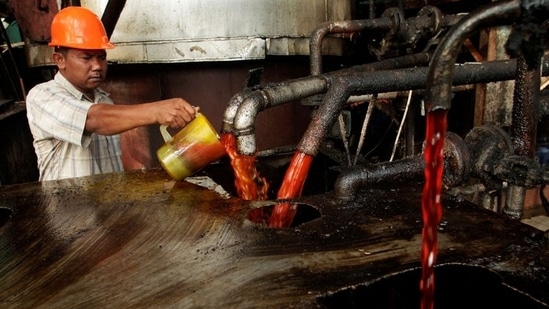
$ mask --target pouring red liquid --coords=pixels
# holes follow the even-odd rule
[[[296,152],[284,177],[281,187],[278,192],[277,199],[287,199],[301,196],[302,190],[312,162],[313,156],[307,155],[301,152]],[[269,223],[270,227],[281,228],[290,226],[298,209],[293,204],[287,203],[280,203],[275,206],[271,215]]]
[[[256,167],[256,155],[250,156],[238,154],[236,147],[236,139],[234,135],[227,133],[221,134],[221,141],[230,159],[233,170],[235,174],[235,186],[239,197],[245,200],[266,200],[269,186],[267,180],[261,176]]]
[[[249,156],[239,154],[236,149],[236,139],[234,135],[227,133],[221,134],[221,141],[224,146],[226,151],[230,158],[232,167],[235,174],[235,186],[239,197],[245,200],[266,200],[269,186],[268,180],[262,177],[256,167],[256,156]],[[286,199],[300,196],[312,161],[313,157],[300,152],[296,152],[285,175],[284,179],[278,193],[277,198],[282,199]],[[281,203],[274,206],[273,210],[270,216],[257,212],[258,215],[261,214],[262,218],[249,218],[254,222],[266,222],[271,227],[276,227],[281,228],[290,226],[295,216],[297,210],[291,203]]]
[[[447,125],[446,110],[429,112],[426,121],[426,143],[424,152],[425,168],[425,181],[421,199],[423,221],[421,254],[422,276],[420,282],[420,290],[422,294],[421,303],[421,309],[434,309],[435,282],[434,269],[438,252],[437,230],[442,216],[442,208],[441,199],[443,172],[443,155],[444,137],[446,133]],[[235,174],[235,184],[240,197],[247,200],[263,200],[267,199],[268,184],[266,179],[260,176],[255,166],[256,157],[239,155],[236,150],[236,143],[234,135],[225,133],[220,137],[230,158]],[[300,152],[296,152],[290,164],[276,198],[282,199],[298,197],[301,195],[306,178],[312,162],[313,157]],[[269,227],[290,227],[297,209],[290,203],[280,203],[275,206],[269,219],[264,217],[252,219],[255,223],[268,221]]]
[[[420,284],[420,290],[422,294],[421,305],[421,309],[430,309],[434,308],[435,283],[434,268],[438,252],[437,229],[442,216],[441,194],[442,190],[443,162],[443,153],[444,137],[446,133],[447,125],[446,111],[442,110],[428,113],[426,121],[426,134],[424,155],[425,163],[425,181],[422,196],[422,214],[423,218],[422,241],[421,255],[422,273]]]

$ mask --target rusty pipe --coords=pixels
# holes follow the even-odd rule
[[[490,3],[474,11],[460,20],[445,36],[436,50],[430,67],[431,67],[427,80],[427,91],[425,97],[426,109],[429,112],[440,109],[447,110],[451,107],[451,95],[452,77],[455,67],[455,62],[465,40],[477,31],[483,28],[496,26],[507,25],[515,21],[520,17],[522,12],[521,7],[522,1],[516,0],[509,0]],[[543,1],[536,1],[540,3]]]
[[[406,66],[411,65],[415,62],[422,63],[428,59],[428,53],[387,60],[361,66],[362,72],[353,67],[345,70],[268,85],[251,90],[246,90],[233,96],[224,114],[223,121],[223,132],[232,133],[237,136],[237,143],[241,146],[237,149],[240,154],[250,155],[256,152],[255,145],[254,125],[255,117],[259,111],[297,99],[304,98],[311,95],[324,93],[329,87],[334,93],[329,96],[336,95],[343,88],[348,88],[349,92],[342,98],[323,98],[327,104],[322,104],[317,114],[324,119],[317,121],[313,119],[302,140],[300,148],[304,153],[315,156],[322,139],[338,114],[352,94],[380,93],[390,91],[423,89],[429,68],[425,67],[406,69],[384,70],[371,72],[372,68],[385,68],[390,64],[396,66]],[[468,84],[501,81],[513,79],[515,75],[516,60],[505,60],[480,63],[471,63],[458,66],[455,73],[455,84]],[[549,67],[547,60],[543,67]],[[544,75],[549,70],[544,70]]]
[[[240,154],[247,155],[253,155],[257,151],[256,146],[254,128],[255,117],[261,111],[267,108],[285,103],[290,101],[307,97],[323,92],[328,88],[328,82],[326,78],[322,76],[312,77],[297,79],[287,82],[268,85],[252,92],[243,98],[236,111],[233,122],[233,133],[236,135],[237,149]]]
[[[520,46],[517,59],[517,76],[515,83],[512,113],[512,124],[511,131],[513,144],[515,151],[515,155],[522,156],[529,158],[535,158],[536,146],[537,126],[538,120],[536,107],[540,99],[540,86],[541,82],[540,65],[540,60],[543,55],[543,50],[540,48],[532,48],[532,45],[543,47],[541,37],[536,35],[531,37],[528,43],[528,47],[523,44]],[[526,198],[526,190],[525,186],[510,184],[507,190],[507,197],[502,212],[512,218],[517,219],[521,219],[524,209],[524,202]]]
[[[400,35],[407,36],[414,36],[426,29],[430,28],[432,34],[436,34],[441,27],[448,27],[453,25],[462,18],[456,15],[441,16],[440,12],[436,7],[426,6],[420,12],[418,16],[408,20],[404,19],[402,12],[397,9],[389,9],[384,12],[383,17],[374,19],[346,21],[326,22],[321,24],[314,29],[310,37],[310,73],[313,77],[322,73],[322,44],[325,37],[330,34],[354,33],[367,30],[378,31],[387,31],[390,37]]]
[[[222,133],[232,133],[236,136],[237,142],[237,150],[239,154],[251,155],[256,152],[254,128],[255,117],[261,111],[267,108],[289,102],[290,101],[310,97],[314,95],[324,93],[329,87],[329,80],[328,76],[335,76],[353,72],[370,71],[396,67],[406,67],[426,64],[430,59],[430,53],[424,52],[353,67],[321,75],[297,79],[279,83],[275,83],[244,90],[232,97],[224,113],[222,123]]]
[[[427,52],[403,56],[367,64],[359,65],[325,74],[325,76],[336,75],[343,75],[352,72],[362,72],[395,68],[400,68],[426,65],[430,60],[430,54]],[[274,84],[270,84],[253,88],[248,88],[232,97],[229,102],[223,116],[223,123],[222,132],[234,132],[233,124],[239,107],[248,96],[255,96],[252,92],[270,88],[282,91],[287,94],[292,92],[292,90],[286,90],[287,87],[292,88],[294,79],[286,82]],[[309,78],[303,78],[295,80],[297,84],[306,84],[310,78],[314,84],[318,81],[317,77],[311,77]],[[322,85],[316,94],[324,93],[328,87],[327,82],[326,85]],[[285,102],[266,102],[264,106],[274,106]],[[298,99],[298,97],[287,96],[285,99],[288,101]],[[265,97],[270,100],[272,97]],[[256,104],[259,106],[262,104]]]
[[[536,106],[540,100],[540,86],[541,80],[540,65],[540,61],[542,54],[533,55],[529,58],[538,58],[529,60],[526,57],[522,52],[517,58],[517,77],[515,83],[512,116],[513,121],[511,129],[512,139],[516,155],[531,157],[535,157],[537,128],[538,118]],[[528,61],[535,62],[530,65]]]
[[[328,77],[337,76],[355,73],[360,73],[376,71],[395,69],[402,68],[407,68],[419,66],[423,66],[428,64],[431,58],[431,54],[428,52],[419,52],[421,53],[412,54],[399,57],[391,58],[379,61],[355,66],[344,69],[339,70],[326,73],[324,75]]]
[[[377,19],[345,21],[327,22],[321,24],[315,28],[310,37],[310,71],[311,75],[315,76],[322,73],[322,44],[325,36],[329,34],[358,32],[366,29],[377,30],[390,30],[395,28],[394,21],[389,18],[381,18]]]
[[[334,122],[351,95],[356,94],[381,93],[391,91],[424,89],[426,77],[430,71],[429,67],[388,70],[360,73],[354,72],[343,75],[329,75],[331,85],[321,105],[313,117],[298,146],[299,151],[312,156],[316,156],[323,138],[332,127]],[[468,63],[457,66],[454,70],[454,85],[460,85],[501,81],[513,79],[516,74],[516,60],[502,60],[478,63]],[[549,63],[547,59],[543,62],[545,68],[549,67]],[[549,70],[543,70],[544,75],[549,73]]]
[[[431,54],[428,52],[419,52],[421,53],[412,54],[383,60],[367,64],[359,65],[344,69],[331,72],[326,75],[330,77],[341,76],[355,72],[356,73],[360,73],[384,70],[422,66],[426,65],[430,62]],[[317,95],[315,96],[309,97],[302,100],[301,104],[312,106],[319,105],[322,100],[322,95]],[[349,102],[353,101],[350,97]]]
[[[336,180],[334,187],[334,194],[339,200],[348,201],[353,200],[356,196],[359,190],[367,186],[382,183],[398,183],[414,181],[420,181],[424,173],[425,167],[425,163],[421,154],[407,157],[402,159],[390,162],[384,162],[369,166],[354,166],[343,171]],[[445,187],[453,187],[461,184],[468,179],[471,172],[471,156],[466,144],[457,134],[451,132],[447,132],[444,148],[444,164],[445,168],[444,183]]]
[[[320,147],[322,141],[334,123],[344,106],[348,101],[349,97],[353,94],[352,89],[344,86],[349,79],[344,76],[335,76],[332,80],[332,85],[325,95],[323,99],[322,103],[312,117],[308,127],[298,145],[297,150],[302,153],[312,156],[316,156]]]
[[[230,100],[224,113],[222,121],[223,123],[222,132],[227,133],[233,133],[239,136],[241,132],[234,127],[235,119],[239,118],[240,127],[244,126],[241,131],[246,132],[250,131],[249,121],[243,120],[253,115],[251,119],[252,125],[255,116],[258,112],[268,107],[275,106],[293,100],[301,98],[326,91],[328,86],[326,79],[322,77],[304,78],[296,79],[281,83],[275,83],[253,88],[248,88],[241,92],[234,95]],[[246,108],[239,109],[244,102],[248,102]],[[258,111],[250,111],[251,108],[256,108]],[[245,113],[245,115],[238,116],[239,113]]]
[[[427,92],[425,97],[427,113],[437,110],[449,110],[451,103],[451,96],[452,76],[456,59],[459,52],[459,48],[467,38],[477,31],[483,28],[510,24],[514,22],[521,23],[534,23],[537,19],[541,23],[546,17],[549,6],[549,1],[529,0],[520,1],[515,0],[493,2],[476,10],[456,24],[443,39],[440,45],[436,49],[427,81]],[[513,186],[510,191],[510,200],[514,205],[506,205],[508,212],[513,217],[519,217],[523,207],[524,189],[515,190]],[[515,103],[517,103],[517,96],[527,95],[531,89],[521,85],[525,81],[521,81],[515,91]],[[522,114],[516,110],[524,108],[518,98],[519,107],[513,107],[513,116]],[[519,70],[526,60],[519,58]],[[506,42],[512,46],[516,44],[516,40]],[[513,117],[513,123],[524,121]],[[529,125],[523,125],[519,128],[524,128]],[[534,92],[539,92],[538,87]],[[523,73],[528,70],[522,69]],[[518,133],[514,135],[524,135]],[[531,148],[527,146],[522,148]],[[528,151],[519,151],[525,153]]]
[[[402,183],[403,181],[420,180],[424,170],[424,164],[421,155],[413,155],[396,161],[379,163],[371,166],[355,166],[343,170],[334,183],[334,194],[339,200],[346,201],[350,201],[356,198],[358,191],[368,185],[391,182],[392,183]]]

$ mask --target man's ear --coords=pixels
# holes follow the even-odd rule
[[[64,69],[65,65],[65,58],[63,54],[58,52],[54,52],[52,55],[52,59],[56,65],[59,69]]]

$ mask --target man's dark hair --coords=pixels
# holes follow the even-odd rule
[[[68,50],[68,48],[67,47],[57,46],[54,48],[54,52],[64,54],[62,55],[66,55]]]

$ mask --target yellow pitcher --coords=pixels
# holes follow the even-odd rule
[[[197,113],[196,117],[175,135],[171,136],[165,125],[160,126],[160,130],[164,140],[165,144],[157,150],[157,156],[163,168],[176,180],[180,180],[197,172],[209,164],[219,159],[226,154],[225,149],[215,129],[208,120],[202,113]]]

